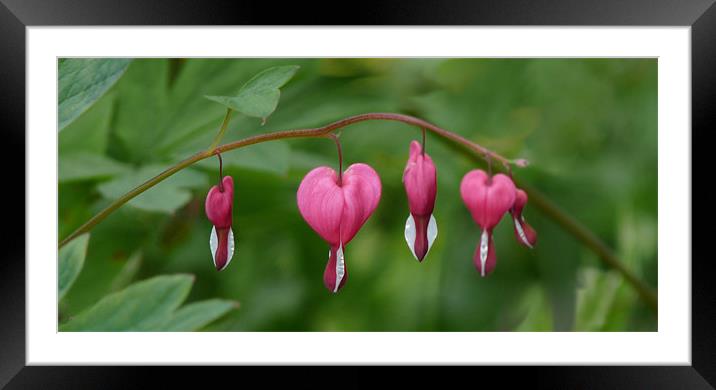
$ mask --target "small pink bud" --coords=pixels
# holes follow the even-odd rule
[[[474,220],[482,229],[480,243],[475,254],[474,263],[483,278],[494,269],[496,261],[492,232],[494,228],[500,221],[505,213],[511,209],[515,201],[516,191],[515,185],[509,177],[503,174],[498,174],[490,178],[483,170],[472,170],[463,177],[460,188],[461,195]]]
[[[318,167],[309,172],[300,183],[297,193],[297,202],[300,213],[312,229],[318,233],[330,246],[329,259],[324,274],[324,285],[335,294],[347,281],[347,269],[343,253],[344,248],[351,240],[377,207],[381,194],[381,183],[378,175],[369,165],[358,163],[348,167],[342,176],[342,180],[340,184],[336,172],[328,167]]]
[[[518,159],[513,162],[517,165],[517,166],[523,168],[528,166],[529,165],[529,161],[525,159]]]
[[[233,232],[231,227],[232,223],[233,194],[234,190],[233,180],[231,176],[225,176],[222,180],[221,186],[215,185],[210,189],[205,202],[205,210],[208,218],[214,226],[210,235],[210,246],[214,264],[217,270],[220,271],[226,268],[230,262],[234,252],[234,241]]]
[[[403,177],[403,181],[409,204],[410,213],[405,226],[405,235],[406,241],[411,251],[418,261],[422,261],[432,245],[437,235],[437,225],[432,214],[435,202],[437,188],[436,169],[430,156],[422,151],[422,145],[416,141],[412,141],[410,145],[410,153]]]
[[[516,196],[514,204],[510,211],[514,224],[515,235],[519,243],[529,248],[533,248],[536,243],[537,237],[537,233],[525,220],[522,211],[528,200],[527,194],[522,189],[516,189]]]

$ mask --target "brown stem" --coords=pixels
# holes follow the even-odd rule
[[[512,161],[475,143],[468,140],[463,137],[421,119],[406,115],[394,113],[366,113],[345,118],[321,127],[315,128],[279,131],[249,137],[222,145],[215,148],[198,153],[178,163],[138,186],[113,202],[78,228],[58,244],[60,248],[80,235],[90,230],[114,211],[135,197],[177,172],[197,162],[217,154],[255,144],[277,140],[296,138],[312,138],[323,137],[337,130],[355,123],[371,120],[386,120],[402,122],[426,129],[444,138],[460,144],[479,155],[493,158],[505,164],[510,165]]]
[[[197,162],[210,157],[215,154],[259,143],[283,139],[324,137],[336,130],[359,122],[371,120],[386,120],[402,122],[426,129],[445,139],[460,144],[492,165],[492,159],[499,161],[508,170],[513,163],[521,167],[527,166],[526,160],[510,160],[458,135],[418,118],[406,115],[393,113],[367,113],[349,117],[318,128],[280,131],[248,137],[243,139],[216,147],[216,149],[200,152],[174,165],[130,191],[113,202],[78,228],[58,244],[60,248],[78,236],[87,232],[117,209],[135,197],[177,172]],[[633,286],[645,302],[656,312],[657,308],[657,300],[655,292],[640,280],[618,260],[611,250],[592,232],[537,192],[528,188],[526,190],[535,204],[548,216],[559,223],[567,231],[596,253],[606,264],[619,272],[629,284]]]
[[[529,186],[519,183],[519,185],[528,195],[531,203],[537,207],[569,233],[580,241],[599,257],[608,266],[619,272],[629,284],[633,286],[640,297],[655,313],[658,313],[657,294],[647,285],[642,281],[618,259],[610,247],[606,245],[603,241],[590,230],[572,216],[563,211],[542,193]]]

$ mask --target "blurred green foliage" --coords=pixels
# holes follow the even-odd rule
[[[234,213],[235,255],[230,266],[220,274],[214,270],[208,245],[211,226],[203,211],[204,196],[217,177],[217,161],[211,158],[179,173],[136,198],[93,229],[84,266],[71,289],[60,302],[60,323],[72,318],[107,296],[141,280],[168,274],[192,274],[196,277],[186,302],[213,300],[239,301],[241,306],[201,329],[221,331],[656,331],[656,318],[617,273],[604,267],[598,258],[528,203],[524,216],[540,234],[537,247],[531,251],[517,245],[507,217],[495,231],[498,265],[491,277],[481,279],[471,263],[480,233],[459,197],[460,178],[477,164],[446,142],[429,135],[426,145],[438,168],[438,195],[435,212],[440,234],[424,263],[416,263],[402,237],[408,210],[401,179],[411,139],[419,139],[419,130],[400,123],[366,122],[341,130],[345,164],[367,162],[380,173],[384,194],[378,209],[345,250],[350,279],[338,295],[329,294],[321,280],[328,254],[326,244],[301,220],[294,195],[302,176],[319,164],[336,165],[335,148],[330,140],[308,139],[271,142],[225,153],[225,170],[236,182]],[[324,59],[134,59],[118,82],[90,108],[59,133],[59,235],[62,239],[112,200],[172,164],[209,146],[221,123],[226,109],[203,96],[232,95],[254,75],[271,66],[300,65],[300,70],[282,90],[278,107],[264,126],[259,119],[235,114],[223,142],[271,131],[320,126],[349,115],[374,111],[407,113],[430,121],[509,157],[526,157],[532,164],[514,174],[543,193],[599,235],[638,276],[657,288],[657,59]]]
[[[67,126],[86,110],[112,86],[123,74],[131,60],[127,59],[107,59],[73,58],[71,59],[58,59],[58,132]]]

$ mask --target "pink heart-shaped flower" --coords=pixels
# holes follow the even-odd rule
[[[511,209],[514,203],[516,187],[510,178],[503,174],[497,174],[490,178],[483,170],[472,170],[463,177],[459,191],[465,204],[470,211],[475,222],[484,229],[490,230],[498,224],[504,214]]]
[[[464,176],[460,188],[461,195],[465,204],[471,213],[474,220],[483,229],[473,260],[477,269],[483,277],[492,272],[496,264],[496,258],[492,231],[507,211],[511,210],[515,202],[516,192],[516,187],[508,176],[500,174],[491,177],[482,170],[473,170]]]
[[[317,232],[331,247],[328,264],[324,273],[324,282],[329,290],[336,292],[345,284],[347,273],[343,256],[343,247],[350,242],[378,205],[381,194],[381,183],[378,175],[370,166],[360,163],[350,165],[343,174],[341,182],[334,170],[328,167],[319,167],[312,170],[304,177],[297,191],[297,202],[300,213],[313,230]]]

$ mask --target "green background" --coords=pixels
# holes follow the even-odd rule
[[[459,183],[466,171],[485,166],[430,134],[426,146],[438,169],[438,195],[434,213],[440,233],[426,260],[419,264],[412,256],[402,235],[408,208],[401,180],[411,140],[420,138],[420,130],[401,123],[365,122],[340,130],[345,163],[368,162],[380,175],[384,192],[377,210],[345,250],[349,279],[338,295],[329,294],[321,282],[329,248],[302,219],[296,207],[296,191],[302,177],[317,165],[337,166],[335,147],[329,139],[281,140],[225,153],[225,172],[235,179],[234,230],[237,248],[230,267],[219,273],[214,269],[208,244],[211,225],[204,213],[202,201],[217,177],[217,159],[209,159],[179,173],[130,202],[93,229],[83,269],[70,291],[59,302],[61,324],[109,294],[137,281],[163,274],[193,274],[195,278],[187,302],[218,298],[241,302],[240,306],[202,329],[223,331],[656,331],[656,318],[628,284],[546,215],[528,202],[524,215],[540,236],[534,251],[517,245],[508,217],[495,230],[497,269],[488,278],[480,278],[471,261],[480,233],[459,196]],[[657,61],[653,59],[135,59],[106,94],[59,133],[59,235],[62,239],[115,198],[179,160],[206,148],[216,134],[226,111],[203,95],[232,95],[255,74],[271,66],[296,64],[302,66],[294,78],[282,88],[279,106],[263,127],[259,119],[235,115],[222,143],[270,131],[321,126],[349,115],[375,111],[404,113],[423,118],[511,158],[527,158],[532,165],[515,171],[516,177],[542,193],[604,240],[630,270],[656,289],[657,278]]]

